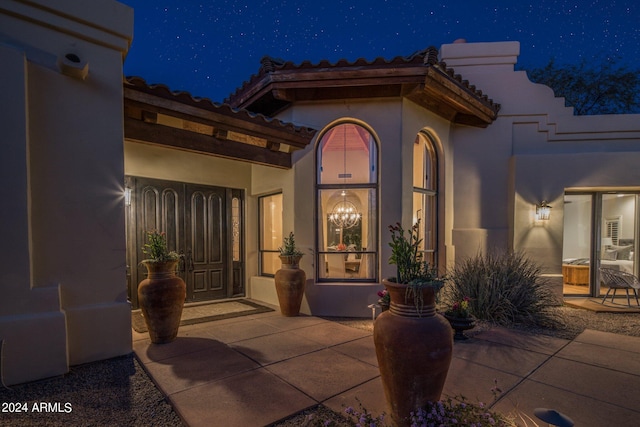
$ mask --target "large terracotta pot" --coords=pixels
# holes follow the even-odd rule
[[[174,273],[178,260],[163,262],[142,261],[148,272],[148,277],[139,283],[138,290],[138,301],[144,317],[151,340],[154,344],[161,344],[173,341],[177,335],[186,294],[186,286],[184,281]]]
[[[405,300],[407,285],[383,280],[384,285],[390,293],[391,298],[390,309],[380,314],[374,324],[374,340],[382,383],[393,421],[399,426],[409,426],[409,414],[429,402],[434,402],[440,399],[451,361],[453,345],[451,327],[445,318],[435,312],[435,290],[428,286],[421,288],[423,303],[421,311],[416,307],[413,296],[409,295]]]
[[[280,256],[282,264],[281,269],[277,270],[275,274],[275,283],[281,314],[289,317],[298,315],[299,313],[306,282],[306,275],[304,271],[299,268],[299,263],[301,256]]]

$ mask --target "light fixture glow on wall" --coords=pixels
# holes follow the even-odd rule
[[[125,187],[124,193],[125,205],[126,206],[131,206],[131,202],[132,190],[131,188]]]
[[[545,221],[550,219],[551,206],[547,205],[547,201],[543,201],[538,205],[536,205],[536,220],[540,220]]]

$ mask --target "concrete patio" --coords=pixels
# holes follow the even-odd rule
[[[356,398],[372,413],[388,412],[383,394],[371,332],[354,328],[320,318],[307,316],[287,318],[276,311],[180,327],[179,337],[169,345],[151,345],[147,335],[133,331],[135,353],[161,391],[167,396],[185,423],[192,427],[207,426],[267,426],[320,403],[338,412],[343,412],[346,406],[357,406]],[[572,341],[545,336],[531,335],[500,328],[479,332],[470,340],[454,343],[454,356],[443,394],[453,396],[462,394],[471,402],[493,403],[494,379],[503,392],[493,409],[502,413],[517,413],[530,425],[546,425],[533,416],[533,409],[541,407],[554,409],[571,417],[577,426],[636,426],[640,415],[640,338],[587,330]]]

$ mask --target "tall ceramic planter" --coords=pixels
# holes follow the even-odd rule
[[[138,290],[138,299],[152,343],[159,344],[167,343],[174,340],[177,335],[186,294],[186,286],[184,281],[174,273],[178,260],[162,262],[142,261],[148,272],[148,277],[139,283]]]
[[[408,426],[410,413],[430,401],[434,402],[440,399],[451,361],[453,345],[451,326],[441,315],[436,314],[435,305],[435,290],[428,286],[421,289],[423,304],[421,312],[416,308],[413,296],[405,299],[407,285],[383,280],[383,284],[389,292],[391,297],[390,309],[380,314],[374,324],[374,342],[384,390],[393,421],[399,426]]]
[[[275,283],[281,314],[288,317],[297,316],[299,313],[306,282],[306,275],[304,271],[299,268],[299,262],[302,256],[286,256],[280,255],[282,265],[281,269],[277,270],[275,274]]]

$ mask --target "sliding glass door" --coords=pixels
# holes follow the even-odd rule
[[[637,194],[602,194],[600,257],[600,268],[608,268],[634,274],[637,272],[635,259],[637,239],[635,237],[637,233]],[[599,286],[599,294],[604,295],[609,290],[604,286]]]
[[[562,262],[563,288],[565,296],[588,296],[593,297],[604,296],[608,289],[601,284],[599,268],[608,268],[634,274],[638,273],[637,253],[638,237],[638,193],[608,191],[604,192],[566,193],[564,200],[563,263]]]
[[[590,294],[590,282],[592,258],[592,248],[593,200],[594,196],[590,194],[577,194],[573,195],[567,194],[564,199],[564,226],[562,271],[563,277],[563,291],[565,295],[578,296],[586,296]]]

